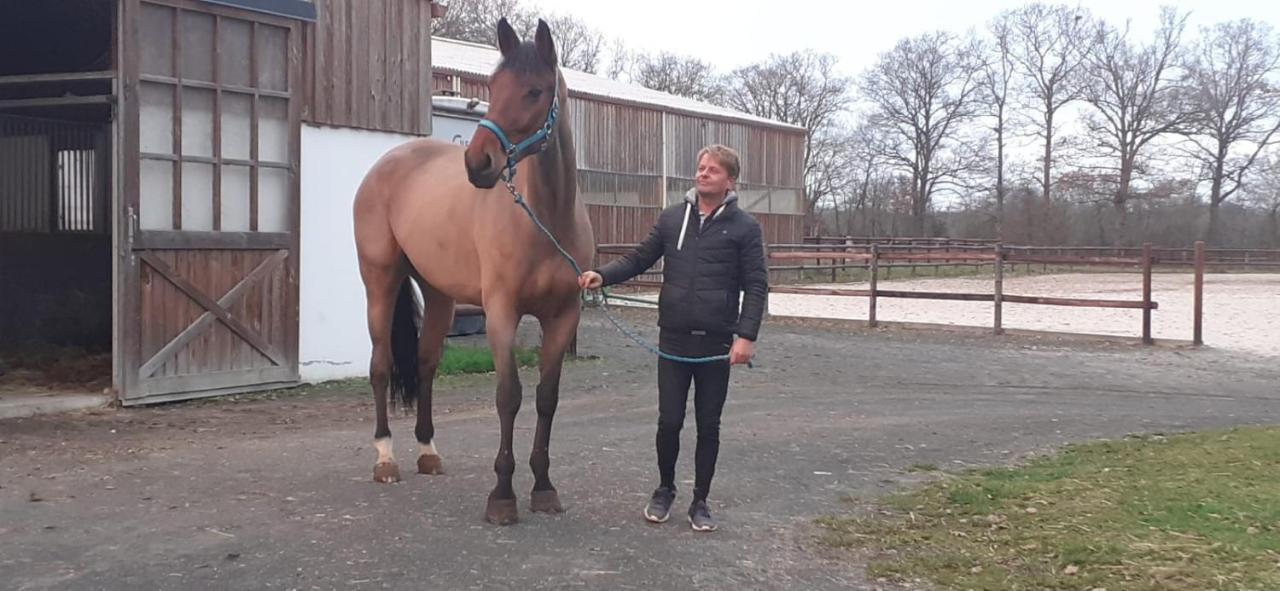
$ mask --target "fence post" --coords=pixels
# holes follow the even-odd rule
[[[1004,255],[1002,245],[998,242],[994,248],[995,254],[994,271],[995,281],[993,303],[994,301],[994,327],[993,334],[998,335],[1003,334],[1002,319],[1003,274],[1003,263]]]
[[[870,284],[869,307],[868,326],[873,328],[877,326],[876,312],[877,302],[877,291],[878,259],[879,255],[878,244],[872,244],[870,250]]]
[[[1142,249],[1143,296],[1143,322],[1142,337],[1143,343],[1149,345],[1153,344],[1151,318],[1152,282],[1152,247],[1150,243],[1144,243]]]
[[[1199,241],[1195,242],[1194,260],[1194,301],[1193,344],[1197,346],[1203,345],[1202,331],[1203,309],[1203,294],[1205,261],[1206,257],[1205,242]]]
[[[766,291],[766,300],[762,316],[762,322],[768,322],[770,318],[769,305],[769,295],[775,282],[772,276],[772,264],[770,244],[766,241],[763,245],[763,253],[766,271],[766,282],[769,287]]]

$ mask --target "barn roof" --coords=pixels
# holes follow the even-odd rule
[[[797,132],[805,132],[804,128],[783,123],[695,100],[563,67],[562,72],[572,95],[598,99],[609,102],[635,105],[691,115],[721,119]],[[491,46],[436,37],[432,37],[432,59],[433,71],[470,77],[486,78],[493,72],[501,58],[499,51]]]

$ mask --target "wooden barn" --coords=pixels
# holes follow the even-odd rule
[[[430,22],[442,7],[428,0],[63,0],[0,4],[0,417],[16,394],[41,394],[43,409],[70,398],[140,404],[263,389],[366,373],[369,355],[364,296],[352,239],[351,201],[364,172],[388,149],[413,138],[431,135],[436,124],[475,127],[464,109],[432,109],[456,96],[484,98],[482,84],[497,56],[491,48],[431,39]],[[570,71],[581,186],[601,242],[634,242],[649,226],[660,207],[690,186],[696,149],[715,141],[743,151],[742,202],[764,222],[770,241],[799,241],[802,130]],[[53,351],[58,371],[42,375],[29,358],[32,351]]]
[[[56,393],[80,393],[135,404],[289,385],[304,378],[305,259],[302,188],[327,180],[308,178],[317,169],[304,154],[321,156],[343,143],[349,128],[372,128],[398,141],[431,133],[430,21],[437,4],[421,0],[60,0],[53,2],[7,2],[0,5],[0,356],[0,406],[23,392],[48,395],[39,406],[59,409]],[[317,57],[341,55],[351,76],[335,79],[316,67]],[[30,360],[45,351],[81,359]],[[40,378],[50,364],[63,369]]]

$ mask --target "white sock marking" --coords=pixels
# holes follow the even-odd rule
[[[378,453],[377,464],[394,462],[392,443],[392,439],[388,437],[375,439],[374,445]]]
[[[420,451],[419,456],[440,456],[433,441],[426,443],[419,442],[419,449]]]

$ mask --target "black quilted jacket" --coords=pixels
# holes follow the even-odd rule
[[[606,286],[626,281],[648,270],[662,256],[664,260],[663,283],[659,299],[659,327],[684,332],[704,331],[709,334],[736,335],[753,341],[757,339],[766,303],[768,277],[765,260],[761,227],[751,215],[738,207],[736,194],[731,192],[722,206],[701,223],[694,194],[691,190],[684,203],[666,208],[645,240],[631,253],[598,269]]]

